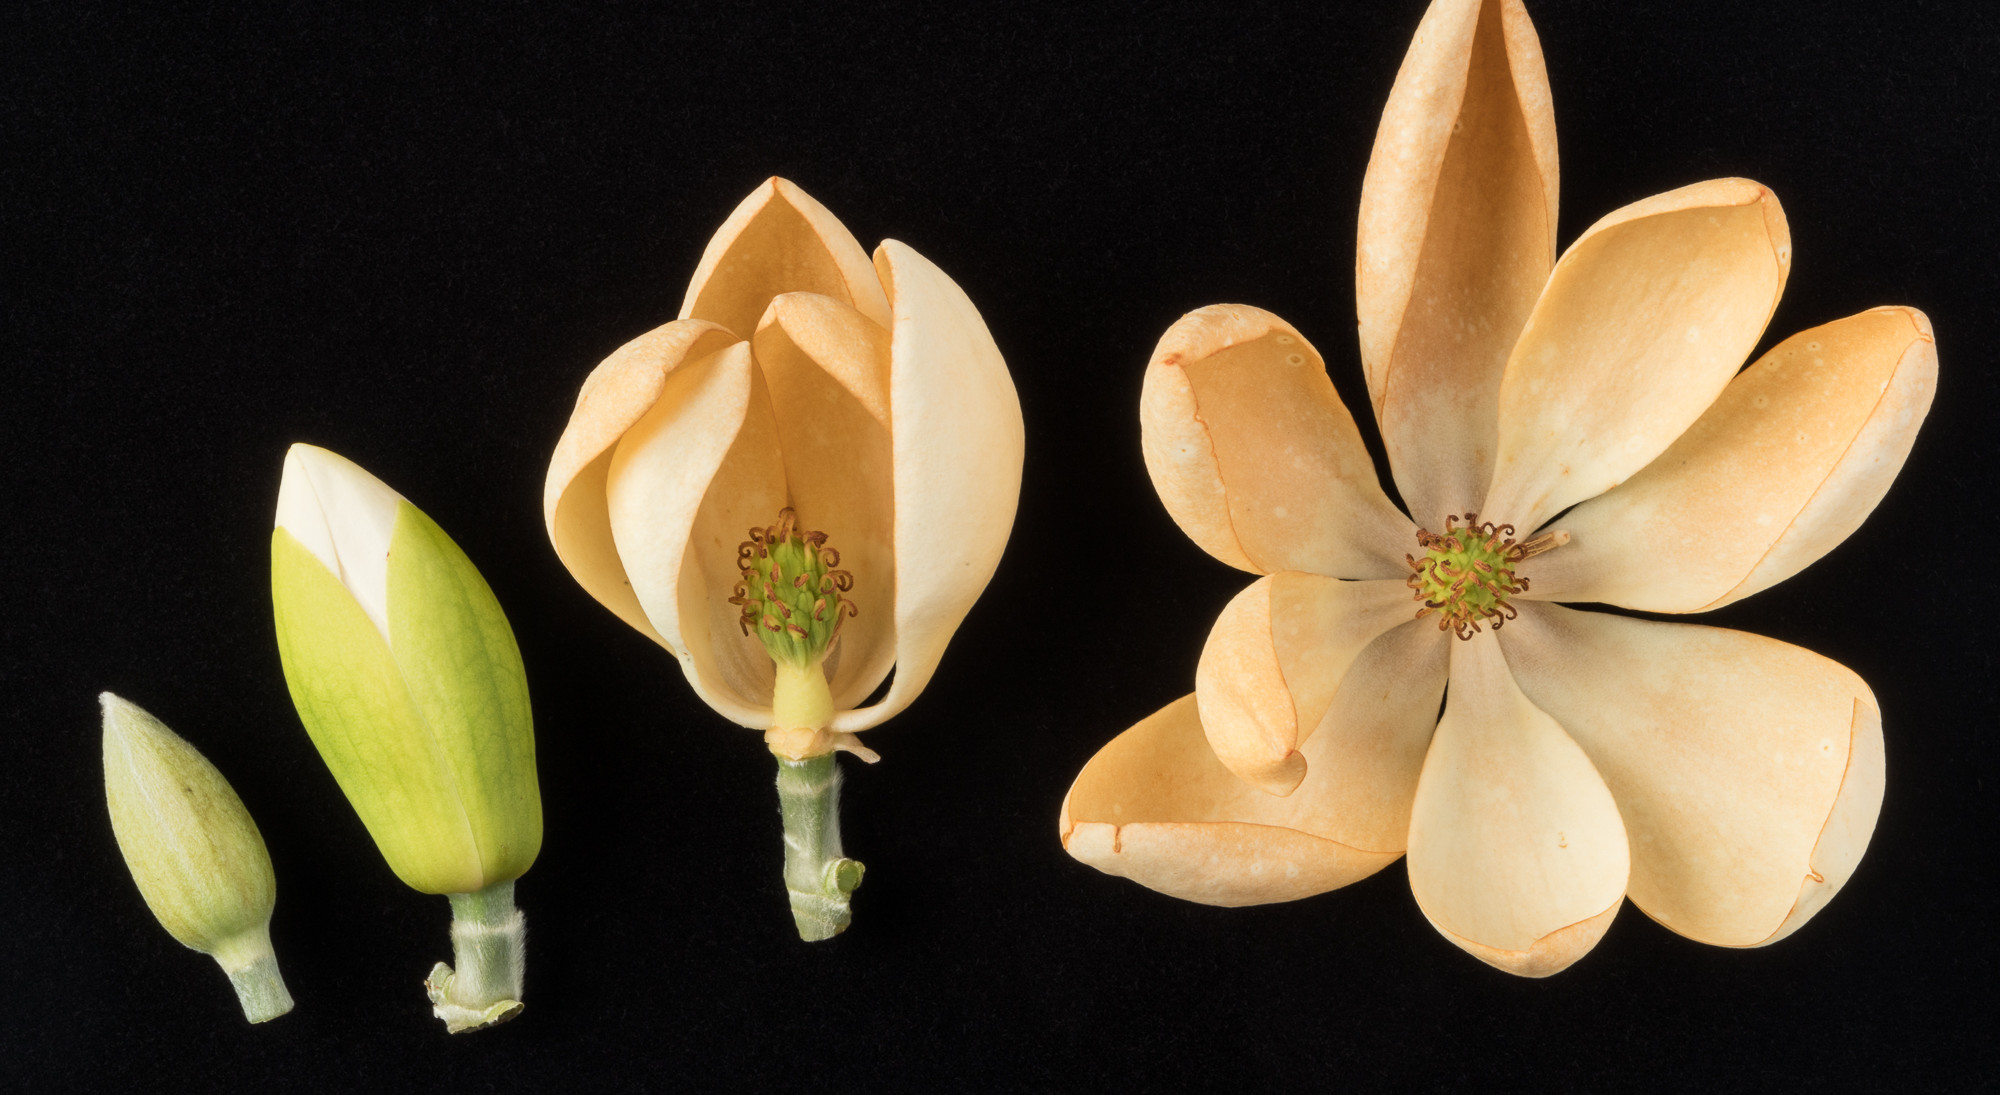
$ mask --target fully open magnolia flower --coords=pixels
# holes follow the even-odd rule
[[[1202,308],[1168,330],[1147,369],[1141,408],[1146,465],[1171,515],[1204,550],[1260,577],[1224,609],[1201,654],[1194,691],[1117,737],[1084,768],[1062,806],[1061,839],[1076,859],[1173,895],[1223,906],[1290,900],[1349,884],[1407,854],[1410,883],[1422,911],[1449,940],[1499,968],[1536,977],[1562,969],[1596,944],[1626,896],[1673,931],[1710,944],[1760,946],[1793,932],[1849,878],[1875,825],[1885,774],[1879,712],[1867,686],[1848,669],[1798,647],[1735,631],[1567,609],[1550,601],[1598,602],[1667,614],[1713,609],[1780,582],[1829,550],[1862,523],[1900,468],[1932,398],[1937,361],[1928,321],[1912,308],[1877,308],[1793,336],[1738,373],[1774,309],[1791,257],[1785,220],[1771,192],[1741,178],[1704,182],[1643,200],[1603,218],[1556,258],[1557,162],[1548,84],[1534,31],[1518,0],[1438,0],[1424,17],[1386,107],[1363,189],[1356,273],[1362,361],[1406,516],[1385,498],[1352,420],[1308,342],[1276,316],[1240,305]]]
[[[572,575],[599,601],[675,655],[695,691],[723,717],[761,731],[780,762],[788,838],[787,879],[802,932],[817,939],[843,928],[860,865],[841,858],[836,816],[834,748],[875,758],[854,736],[905,709],[928,683],[950,638],[994,572],[1011,528],[1022,474],[1023,430],[1018,398],[1004,362],[973,305],[949,277],[909,247],[889,239],[870,258],[840,222],[795,185],[774,177],[746,198],[709,241],[677,319],[620,347],[588,377],[552,460],[544,500],[549,536]],[[865,703],[894,667],[894,677],[877,703]]]

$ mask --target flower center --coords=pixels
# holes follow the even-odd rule
[[[1405,582],[1421,605],[1416,614],[1417,619],[1437,611],[1439,631],[1452,631],[1460,640],[1468,640],[1481,630],[1481,621],[1490,621],[1494,631],[1519,614],[1508,598],[1527,590],[1529,581],[1513,572],[1519,562],[1568,542],[1566,532],[1544,533],[1522,543],[1513,539],[1514,526],[1479,522],[1475,513],[1466,513],[1464,526],[1456,525],[1460,515],[1448,515],[1443,535],[1419,529],[1416,538],[1427,554],[1422,558],[1405,555],[1412,572]]]
[[[742,577],[728,602],[741,607],[739,623],[746,635],[755,634],[772,658],[782,665],[817,667],[838,637],[842,619],[859,613],[856,604],[842,596],[853,588],[853,574],[839,569],[839,553],[826,545],[827,533],[799,529],[796,512],[786,506],[773,526],[749,529],[749,539],[738,546],[738,564]]]

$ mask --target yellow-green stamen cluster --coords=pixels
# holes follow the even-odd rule
[[[742,575],[729,602],[741,607],[740,624],[746,635],[755,634],[775,661],[797,665],[818,665],[838,635],[842,619],[859,613],[857,605],[841,596],[853,588],[853,574],[839,569],[839,553],[826,545],[826,533],[799,529],[796,512],[787,506],[773,526],[749,529],[749,539],[738,546],[738,565]]]
[[[1544,534],[1524,543],[1513,540],[1514,526],[1478,522],[1476,514],[1466,513],[1462,527],[1456,525],[1460,515],[1449,515],[1442,536],[1420,529],[1416,538],[1427,553],[1423,559],[1405,555],[1412,572],[1405,582],[1422,604],[1415,614],[1419,619],[1433,612],[1439,613],[1438,630],[1451,632],[1466,641],[1481,630],[1481,621],[1488,621],[1495,630],[1519,614],[1508,598],[1528,589],[1528,579],[1516,576],[1513,569],[1523,560],[1568,540],[1566,534]]]

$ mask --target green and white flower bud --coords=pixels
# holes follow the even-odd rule
[[[214,957],[230,978],[249,1022],[260,1023],[289,1012],[294,1005],[279,973],[268,930],[275,899],[274,873],[266,846],[242,802],[219,771],[186,742],[146,711],[107,691],[101,694],[106,795],[114,833],[129,869],[151,911],[176,941]]]
[[[541,846],[542,822],[529,700],[521,658],[510,627],[489,587],[457,545],[421,511],[358,465],[325,449],[295,444],[287,454],[272,542],[274,614],[287,684],[309,735],[395,874],[414,889],[453,898],[456,968],[439,962],[426,984],[438,1015],[453,1033],[492,1025],[520,1012],[523,921],[512,905],[513,881],[530,868]]]

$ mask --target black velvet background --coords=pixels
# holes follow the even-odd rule
[[[1994,806],[1992,495],[1999,21],[1984,4],[1536,3],[1562,137],[1562,243],[1624,202],[1713,175],[1751,175],[1780,193],[1796,244],[1790,284],[1765,341],[1884,302],[1925,308],[1942,354],[1938,402],[1896,487],[1852,540],[1803,575],[1707,619],[1811,647],[1869,679],[1885,711],[1889,790],[1869,853],[1848,887],[1803,931],[1773,948],[1735,952],[1686,942],[1628,906],[1588,958],[1546,982],[1509,978],[1459,952],[1424,922],[1399,864],[1347,889],[1287,905],[1231,910],[1185,904],[1078,865],[1058,845],[1055,812],[1077,769],[1112,735],[1188,690],[1206,629],[1245,579],[1188,542],[1158,503],[1138,455],[1137,387],[1154,340],[1183,311],[1229,300],[1273,309],[1314,339],[1374,444],[1351,327],[1355,205],[1378,114],[1422,7],[1416,3],[1125,3],[1084,9],[646,5],[586,15],[507,3],[476,14],[420,3],[385,21],[312,4],[146,16],[96,4],[17,4],[0,39],[6,394],[0,408],[0,850],[0,1082],[29,1090],[1315,1089],[1971,1089],[1992,1081]],[[982,310],[1019,386],[1030,440],[1019,519],[1004,563],[919,703],[869,738],[885,761],[848,770],[847,846],[869,865],[853,931],[827,945],[801,945],[784,910],[769,756],[697,701],[667,656],[582,594],[549,549],[538,508],[545,465],[585,374],[615,346],[671,317],[712,229],[771,173],[807,187],[864,241],[901,238],[950,272]],[[302,733],[281,680],[269,616],[267,542],[282,453],[296,439],[351,455],[428,511],[479,564],[515,623],[535,696],[547,843],[518,892],[532,929],[527,1013],[505,1029],[447,1039],[417,984],[447,949],[445,900],[405,890],[387,870]],[[110,688],[149,708],[201,748],[232,780],[263,829],[280,875],[274,938],[299,1009],[266,1027],[245,1026],[220,971],[157,928],[124,871],[103,809],[96,697]]]

